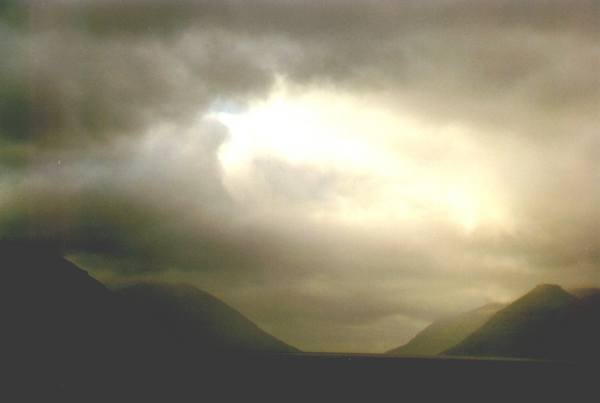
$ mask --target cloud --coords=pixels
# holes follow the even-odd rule
[[[67,250],[83,248],[88,251],[114,252],[138,257],[148,263],[157,258],[165,258],[179,241],[187,240],[181,247],[189,246],[189,242],[209,242],[210,234],[216,225],[210,223],[210,216],[225,217],[231,201],[220,183],[220,168],[216,160],[215,151],[226,136],[223,128],[214,122],[201,122],[193,130],[186,133],[177,132],[177,128],[158,129],[145,137],[143,143],[122,140],[117,147],[113,145],[82,156],[76,151],[47,153],[44,157],[38,156],[38,162],[27,167],[26,171],[13,172],[6,182],[2,227],[4,237],[28,237],[62,242]],[[165,248],[156,248],[157,243],[163,244]],[[178,136],[172,142],[173,130]]]
[[[78,148],[109,141],[116,136],[141,136],[152,125],[165,121],[182,121],[193,118],[210,104],[220,98],[242,99],[266,90],[272,81],[271,72],[251,60],[247,50],[232,46],[232,38],[224,38],[213,32],[201,32],[197,35],[173,38],[152,36],[128,37],[98,37],[77,29],[67,22],[67,26],[54,25],[51,14],[45,22],[44,8],[37,10],[35,1],[32,10],[41,12],[40,22],[32,16],[31,23],[27,28],[2,25],[2,30],[7,33],[3,46],[11,57],[0,71],[2,86],[0,109],[2,120],[0,138],[7,142],[32,143],[38,147],[67,147]]]
[[[597,41],[599,8],[595,1],[507,1],[369,1],[296,2],[292,1],[62,1],[52,3],[34,0],[2,3],[0,10],[0,118],[0,237],[56,241],[96,275],[117,278],[149,276],[190,281],[228,301],[275,334],[308,349],[381,351],[401,343],[429,320],[496,299],[508,299],[543,281],[570,285],[597,284],[600,243],[596,229],[600,220],[597,160],[600,90],[600,46]],[[380,151],[369,154],[366,164],[381,163],[361,172],[341,150],[347,141],[330,141],[332,158],[322,163],[294,160],[281,153],[249,154],[246,174],[233,181],[220,153],[235,135],[213,118],[216,112],[246,113],[256,102],[266,102],[281,82],[287,83],[292,98],[317,89],[330,95],[318,106],[332,113],[330,121],[344,121],[332,135],[344,140],[352,136]],[[314,142],[308,150],[325,150],[324,139],[311,132],[303,137]],[[279,116],[282,136],[304,134],[285,127],[287,116]],[[396,117],[410,117],[415,124],[407,128]],[[356,125],[362,112],[374,123]],[[342,99],[362,99],[347,109]],[[384,122],[372,116],[394,116]]]
[[[594,38],[597,9],[593,2],[536,2],[526,5],[506,0],[475,5],[470,2],[406,2],[396,5],[385,2],[327,2],[323,4],[263,1],[248,3],[235,1],[221,2],[205,1],[61,2],[51,6],[29,1],[30,23],[22,27],[4,26],[11,49],[17,67],[3,73],[12,85],[5,86],[3,115],[10,116],[2,131],[6,137],[42,137],[49,143],[75,132],[78,137],[103,137],[116,132],[134,132],[154,122],[199,111],[217,98],[249,97],[268,90],[276,73],[300,83],[328,82],[347,87],[385,91],[404,107],[447,122],[462,119],[514,129],[527,126],[529,134],[541,137],[567,131],[575,123],[591,130],[597,122],[594,112],[597,97],[599,48]]]

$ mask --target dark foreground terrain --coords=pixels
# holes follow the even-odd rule
[[[388,355],[326,354],[303,353],[268,334],[237,312],[208,294],[186,286],[147,284],[114,292],[50,249],[0,242],[1,279],[0,284],[0,402],[108,402],[245,401],[302,402],[377,401],[479,401],[584,401],[595,401],[600,368],[596,359],[555,361],[446,357],[426,358],[396,357]]]
[[[48,365],[42,372],[32,368],[14,367],[10,375],[8,391],[14,396],[11,401],[60,401],[77,402],[100,401],[271,401],[275,402],[298,401],[312,402],[317,401],[436,401],[447,398],[451,401],[546,401],[583,401],[585,395],[587,400],[598,378],[598,367],[588,363],[584,366],[567,363],[484,359],[434,358],[414,358],[359,355],[297,354],[238,354],[207,355],[180,360],[163,359],[131,367],[131,372],[122,370],[121,363],[115,362],[113,367],[98,368],[63,379],[54,377],[53,365]]]

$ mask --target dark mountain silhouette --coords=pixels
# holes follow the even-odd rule
[[[72,263],[63,258],[50,248],[44,247],[31,248],[15,243],[1,243],[0,248],[0,258],[2,262],[2,277],[0,293],[4,299],[6,312],[4,316],[4,335],[19,340],[21,344],[28,344],[28,350],[20,353],[26,354],[47,351],[58,356],[64,348],[83,351],[87,350],[90,337],[110,340],[113,332],[105,328],[115,322],[116,302],[110,291]]]
[[[243,351],[266,352],[295,352],[299,351],[265,332],[237,311],[211,295],[192,286],[183,284],[151,283],[143,283],[120,289],[116,292],[126,306],[130,307],[132,315],[139,321],[145,321],[155,335],[159,335],[167,343],[174,343],[179,349],[183,346],[193,351]]]
[[[574,343],[577,338],[581,336],[581,329],[586,326],[584,322],[592,319],[593,313],[585,314],[582,309],[581,301],[558,286],[545,284],[537,286],[531,291],[495,314],[482,326],[461,342],[443,353],[447,355],[501,357],[514,357],[548,359],[571,359],[576,356]]]
[[[46,246],[0,242],[0,287],[2,327],[0,349],[0,401],[120,402],[125,401],[233,401],[244,399],[265,401],[382,400],[401,389],[403,398],[415,396],[417,400],[433,400],[437,392],[464,397],[470,393],[480,397],[493,390],[507,399],[514,398],[514,391],[534,390],[537,396],[558,396],[553,386],[567,384],[568,396],[587,385],[595,385],[597,371],[554,363],[523,361],[401,358],[370,355],[294,354],[244,353],[239,349],[263,333],[234,311],[207,295],[189,287],[146,284],[113,293],[60,255],[57,250]],[[598,299],[593,296],[578,301],[577,320],[588,339],[597,343],[598,328],[590,325],[590,318],[598,316]],[[221,334],[230,328],[239,335],[231,340],[236,349],[211,353],[207,346],[215,347],[213,336]],[[185,328],[198,333],[205,326],[210,329],[196,350],[191,348],[193,340],[182,337]],[[228,320],[219,324],[217,320],[221,314]],[[175,319],[164,319],[173,312]]]
[[[240,314],[213,297],[189,286],[139,285],[114,293],[59,254],[56,248],[38,244],[0,241],[0,259],[2,280],[0,284],[2,332],[1,355],[3,373],[10,374],[2,383],[21,392],[28,391],[41,396],[47,395],[69,400],[69,396],[85,397],[86,401],[112,401],[111,393],[120,390],[136,402],[136,394],[147,389],[149,379],[164,382],[174,370],[178,375],[173,382],[186,378],[185,366],[193,367],[193,376],[208,379],[215,373],[225,374],[228,367],[216,372],[218,360],[202,358],[218,352],[287,352],[296,350],[266,333]]]
[[[2,334],[3,364],[11,375],[22,382],[34,382],[40,392],[45,388],[54,389],[66,383],[92,386],[101,379],[107,384],[116,384],[127,377],[127,364],[135,361],[131,357],[135,352],[136,344],[131,342],[135,337],[135,333],[121,314],[121,309],[110,291],[83,271],[59,255],[55,249],[46,245],[3,241],[0,245],[0,259],[2,270],[0,288],[2,299]],[[117,360],[123,363],[118,366],[113,365]]]
[[[579,302],[576,309],[571,313],[571,317],[569,322],[564,330],[568,335],[566,338],[568,343],[570,356],[575,360],[580,361],[596,361],[600,360],[600,293],[596,289],[592,292],[590,288],[586,293],[577,293],[580,295]]]
[[[0,258],[4,260],[1,286],[2,295],[9,304],[9,319],[14,325],[15,334],[44,335],[43,342],[47,344],[60,343],[87,348],[91,339],[111,338],[112,333],[123,333],[107,329],[112,326],[122,326],[125,321],[130,329],[133,325],[153,326],[165,339],[174,338],[179,345],[185,341],[190,346],[199,341],[199,351],[215,348],[220,350],[289,352],[297,350],[263,331],[241,314],[209,294],[191,286],[182,284],[147,283],[137,284],[113,292],[72,263],[62,257],[53,247],[3,241],[0,245]],[[63,340],[63,333],[70,335]]]
[[[596,295],[600,295],[600,288],[592,287],[587,287],[585,288],[579,288],[571,289],[570,288],[569,293],[575,296],[580,299],[582,299]]]
[[[448,317],[435,321],[418,334],[406,344],[402,346],[388,351],[386,354],[393,355],[436,355],[445,351],[456,345],[485,323],[493,314],[504,306],[501,304],[492,303],[471,311]]]

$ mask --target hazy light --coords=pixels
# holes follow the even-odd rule
[[[490,176],[485,172],[472,170],[478,161],[467,161],[478,158],[478,151],[469,142],[469,131],[462,126],[433,127],[388,108],[374,97],[358,97],[346,94],[314,89],[294,94],[281,85],[268,99],[254,104],[245,110],[236,112],[214,112],[207,116],[223,123],[229,129],[229,139],[220,149],[219,157],[225,174],[226,185],[233,194],[242,197],[257,180],[252,161],[261,158],[271,158],[290,164],[326,172],[331,170],[367,178],[372,186],[368,195],[358,186],[344,189],[338,192],[334,209],[329,205],[311,210],[311,216],[325,219],[331,218],[360,223],[379,223],[394,220],[409,220],[418,222],[440,216],[457,224],[468,234],[481,224],[507,225],[506,210],[489,190]],[[434,152],[444,149],[444,158],[436,159]]]

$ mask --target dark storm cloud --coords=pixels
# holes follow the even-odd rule
[[[178,247],[184,249],[192,241],[209,244],[211,236],[215,237],[214,248],[207,247],[204,256],[219,249],[217,226],[210,223],[210,215],[225,216],[231,201],[220,183],[220,169],[215,159],[215,150],[224,139],[223,128],[216,125],[206,124],[190,134],[180,134],[179,141],[184,142],[192,156],[184,157],[176,145],[164,141],[164,137],[156,136],[150,144],[140,150],[139,145],[124,141],[118,149],[113,148],[97,149],[95,154],[82,156],[75,152],[51,153],[37,156],[36,164],[4,176],[6,189],[10,191],[4,201],[2,237],[20,237],[58,241],[68,250],[84,250],[146,257],[143,263],[148,265],[154,258],[159,265],[181,241],[188,240]],[[142,267],[136,270],[152,270],[158,267]],[[155,248],[160,242],[165,248]]]
[[[600,92],[600,7],[596,1],[328,1],[45,1],[1,2],[0,8],[0,236],[54,241],[98,271],[109,269],[123,276],[149,272],[183,276],[233,303],[274,333],[311,348],[382,350],[394,346],[432,318],[487,302],[492,296],[514,296],[539,282],[555,281],[577,285],[596,281],[599,266],[600,174],[597,163]],[[375,93],[394,110],[440,126],[455,124],[471,127],[482,155],[474,157],[472,170],[493,169],[517,227],[499,235],[480,228],[468,236],[447,223],[432,218],[419,227],[390,223],[388,228],[354,227],[315,220],[308,210],[319,204],[325,211],[338,196],[368,197],[375,185],[367,178],[266,158],[254,160],[253,167],[262,180],[252,183],[252,199],[239,203],[225,186],[217,153],[228,137],[225,128],[200,117],[221,104],[239,105],[268,94],[278,76],[300,86],[316,86],[353,93]],[[392,331],[383,344],[373,328]],[[357,339],[338,340],[340,334],[356,334]],[[418,161],[431,158],[425,149]],[[298,329],[288,318],[297,317]]]
[[[0,137],[4,142],[32,143],[37,146],[84,147],[91,142],[104,142],[117,135],[142,135],[145,129],[154,123],[166,120],[179,120],[192,117],[218,98],[243,98],[268,88],[273,77],[271,72],[252,60],[253,55],[232,45],[232,39],[208,31],[194,37],[173,38],[157,35],[148,35],[131,38],[120,36],[94,36],[79,27],[77,17],[65,18],[63,13],[54,14],[68,3],[60,3],[55,6],[33,1],[30,6],[30,17],[27,24],[14,26],[0,20],[0,28],[4,34],[1,42],[3,53],[8,56],[0,68],[0,114],[1,118]]]
[[[116,132],[139,132],[140,128],[161,119],[172,119],[201,109],[216,98],[241,96],[268,88],[275,72],[303,82],[330,81],[347,86],[386,89],[407,108],[449,121],[460,118],[512,127],[529,126],[536,131],[553,132],[566,129],[587,108],[589,120],[597,98],[598,84],[598,5],[593,2],[531,2],[526,5],[508,1],[478,3],[466,2],[318,2],[154,1],[115,2],[111,1],[70,1],[51,3],[32,1],[28,3],[29,23],[16,28],[6,25],[4,29],[14,30],[13,58],[22,59],[14,73],[1,72],[12,85],[3,85],[3,136],[18,138],[42,137],[49,143],[75,132],[78,139],[89,136],[101,138]]]

